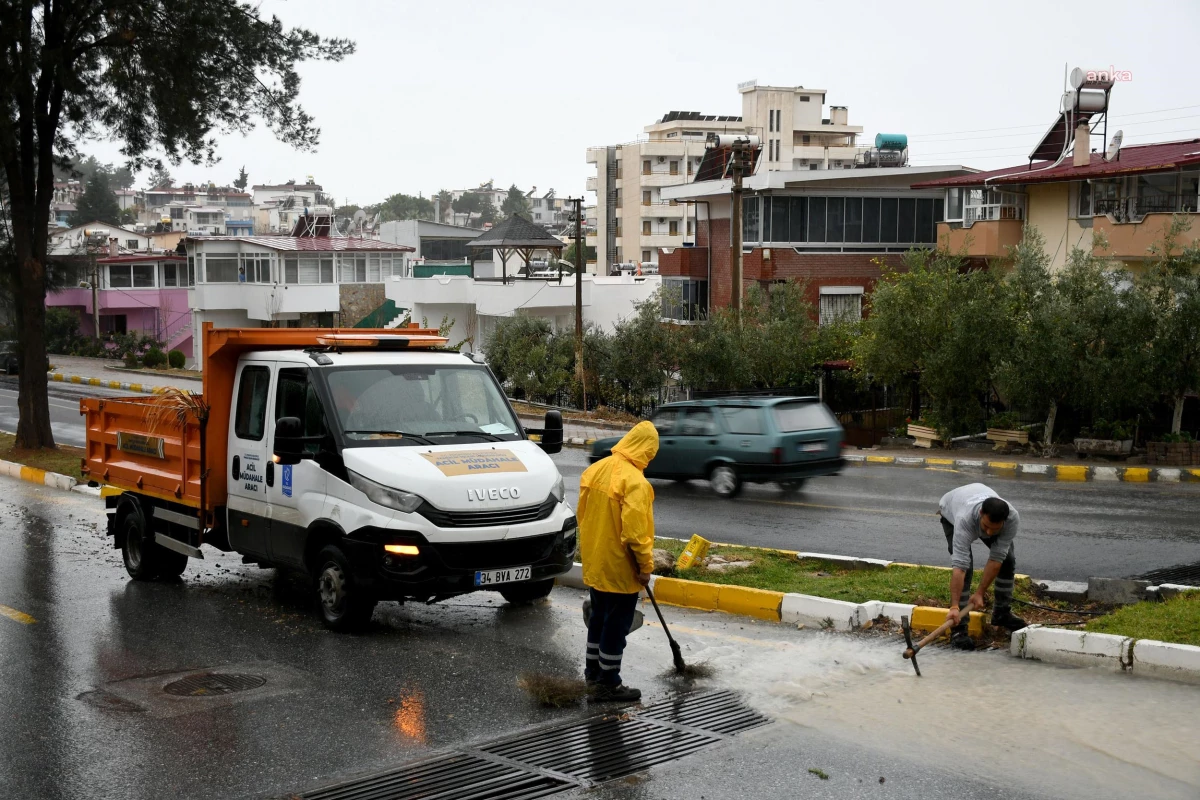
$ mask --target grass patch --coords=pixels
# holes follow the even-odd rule
[[[0,433],[0,459],[14,462],[37,468],[70,476],[82,481],[83,477],[80,468],[84,449],[62,445],[52,450],[48,449],[28,450],[14,448],[15,436],[7,433]]]
[[[631,427],[642,419],[618,410],[601,407],[587,412],[572,410],[563,410],[562,415],[564,420],[584,424],[595,421],[626,424]],[[533,417],[543,417],[548,409],[538,406],[533,406],[518,400],[509,399],[518,416]]]
[[[856,603],[873,600],[944,607],[949,605],[950,574],[947,570],[928,567],[889,567],[885,569],[855,569],[840,563],[815,559],[802,559],[777,551],[726,545],[713,545],[708,554],[738,561],[749,561],[748,565],[718,571],[704,566],[677,571],[675,576],[684,579],[819,596]],[[678,540],[656,539],[655,547],[667,550],[677,557],[686,543]],[[1030,581],[1018,581],[1015,594],[1017,599],[1034,600]],[[976,586],[981,574],[981,569],[975,571]]]
[[[1141,602],[1123,607],[1108,615],[1091,620],[1086,626],[1086,630],[1137,638],[1200,646],[1200,592],[1184,592],[1172,599],[1162,602]]]

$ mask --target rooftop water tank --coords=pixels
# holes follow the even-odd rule
[[[908,148],[907,135],[901,134],[877,133],[875,140],[875,147],[880,150],[903,150]]]

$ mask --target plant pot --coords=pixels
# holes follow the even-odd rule
[[[1147,446],[1146,463],[1153,466],[1178,467],[1187,466],[1197,463],[1200,456],[1200,449],[1195,442],[1149,442]]]
[[[986,438],[990,441],[998,443],[1003,443],[1020,444],[1024,445],[1029,443],[1029,435],[1028,431],[1022,430],[996,429],[988,428]]]
[[[1076,438],[1074,444],[1077,454],[1084,455],[1123,456],[1129,455],[1132,449],[1133,440],[1112,440]]]
[[[937,430],[933,428],[915,424],[908,424],[907,429],[908,435],[914,438],[916,447],[931,448],[935,442],[940,444],[940,439]]]

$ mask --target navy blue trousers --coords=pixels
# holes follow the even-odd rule
[[[592,615],[588,630],[585,664],[585,679],[614,687],[621,683],[620,672],[622,658],[628,632],[633,621],[639,594],[609,593],[590,588]]]

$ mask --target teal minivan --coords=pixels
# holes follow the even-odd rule
[[[660,435],[660,449],[645,471],[647,477],[679,480],[706,479],[720,497],[736,497],[745,482],[776,482],[786,491],[798,490],[806,478],[839,473],[845,463],[842,457],[843,428],[828,408],[815,397],[733,397],[680,402],[662,405],[651,418]],[[607,456],[620,437],[594,441],[589,459],[593,463]]]

